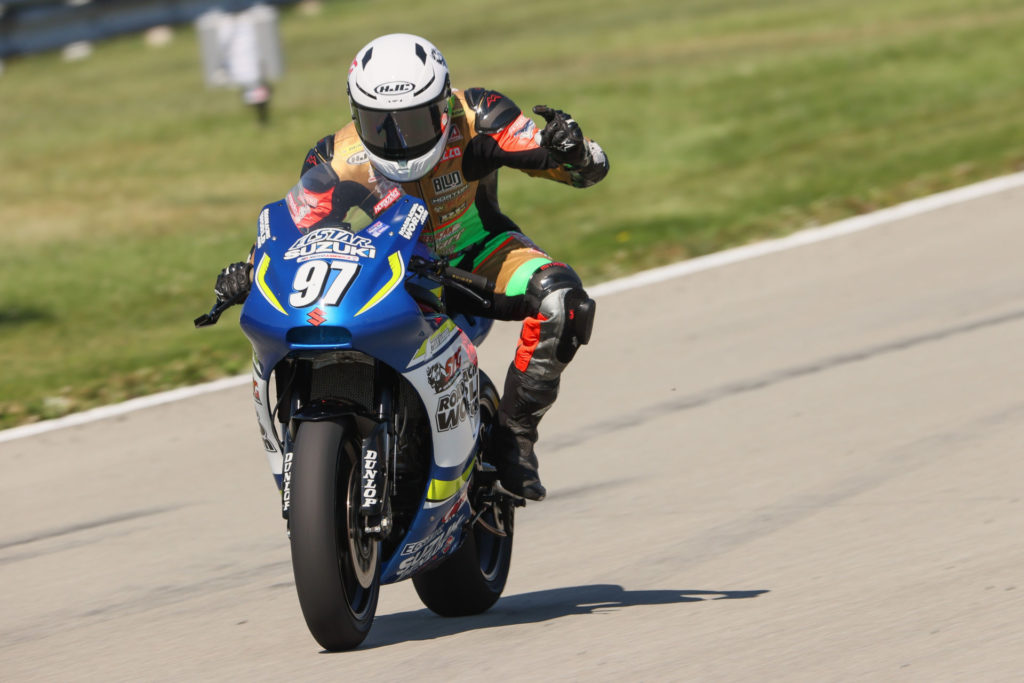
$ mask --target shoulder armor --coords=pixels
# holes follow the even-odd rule
[[[522,110],[510,99],[496,91],[479,88],[472,88],[465,91],[466,102],[474,111],[476,115],[475,130],[479,133],[490,134],[498,132],[518,118]]]
[[[328,163],[333,159],[335,134],[332,133],[322,138],[309,150],[303,164],[300,177],[312,167],[324,163]]]

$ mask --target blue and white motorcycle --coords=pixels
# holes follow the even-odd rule
[[[432,257],[417,239],[429,215],[423,202],[393,186],[343,217],[330,216],[333,193],[347,191],[327,164],[312,168],[285,199],[266,206],[260,214],[251,290],[241,312],[240,325],[253,346],[253,395],[262,439],[281,495],[283,515],[287,520],[295,582],[303,615],[314,638],[328,651],[358,647],[371,628],[381,585],[411,578],[423,603],[438,615],[451,616],[478,614],[492,606],[504,590],[511,559],[515,507],[524,502],[501,488],[484,449],[498,409],[498,392],[478,366],[476,347],[489,331],[491,321],[446,311],[441,289],[456,288],[485,307],[486,280]],[[213,324],[232,302],[221,302],[194,322],[197,327]]]

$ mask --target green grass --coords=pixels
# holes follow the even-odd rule
[[[211,285],[219,267],[246,254],[259,209],[292,186],[307,147],[348,119],[343,83],[348,60],[370,37],[398,29],[427,35],[446,53],[457,87],[481,85],[502,90],[525,108],[541,102],[570,111],[609,154],[613,171],[603,183],[585,192],[503,171],[501,204],[541,245],[574,265],[591,282],[799,229],[1021,168],[1024,158],[1024,91],[1019,74],[1024,58],[1024,6],[1017,0],[669,0],[565,2],[526,0],[500,9],[466,1],[400,3],[328,2],[319,17],[288,11],[281,17],[288,72],[274,94],[271,126],[261,130],[236,93],[203,88],[195,36],[184,28],[166,49],[149,49],[138,35],[106,42],[86,62],[64,63],[53,53],[9,61],[0,84],[0,428],[245,370],[248,350],[230,312],[218,327],[195,332],[190,321],[212,303]]]

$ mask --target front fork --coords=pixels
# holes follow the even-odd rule
[[[392,480],[397,464],[397,430],[395,422],[394,399],[396,384],[393,374],[388,368],[378,361],[375,368],[375,384],[376,424],[363,441],[360,462],[360,488],[361,494],[360,517],[363,521],[365,534],[383,541],[391,530],[392,520],[390,497],[393,492]]]
[[[364,523],[364,533],[382,539],[388,535],[392,525],[390,498],[392,492],[391,479],[396,467],[397,453],[393,379],[387,368],[378,363],[374,374],[378,379],[375,390],[375,414],[372,419],[375,424],[362,441],[359,464],[360,484],[360,517]],[[269,377],[263,378],[258,362],[253,360],[253,397],[262,439],[271,469],[282,496],[282,517],[288,519],[291,501],[290,486],[293,463],[293,449],[290,431],[285,428],[283,443],[278,434],[271,411]],[[291,394],[283,398],[288,402],[288,416],[295,415],[301,402],[299,395]],[[342,414],[355,414],[350,410],[343,410]],[[362,412],[364,418],[371,417]]]
[[[390,463],[394,440],[390,432],[391,422],[379,422],[363,441],[360,462],[360,517],[363,521],[364,534],[381,539],[386,537],[391,527],[389,475],[394,470]]]

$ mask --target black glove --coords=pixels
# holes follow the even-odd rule
[[[231,264],[222,270],[218,276],[214,290],[219,301],[240,301],[245,299],[251,287],[250,275],[252,270],[252,265],[247,262],[239,262]]]
[[[544,105],[533,106],[533,112],[543,117],[547,123],[541,134],[541,145],[549,150],[553,158],[560,163],[569,164],[575,167],[585,167],[591,162],[589,149],[579,126],[571,116],[559,110],[552,109]]]

